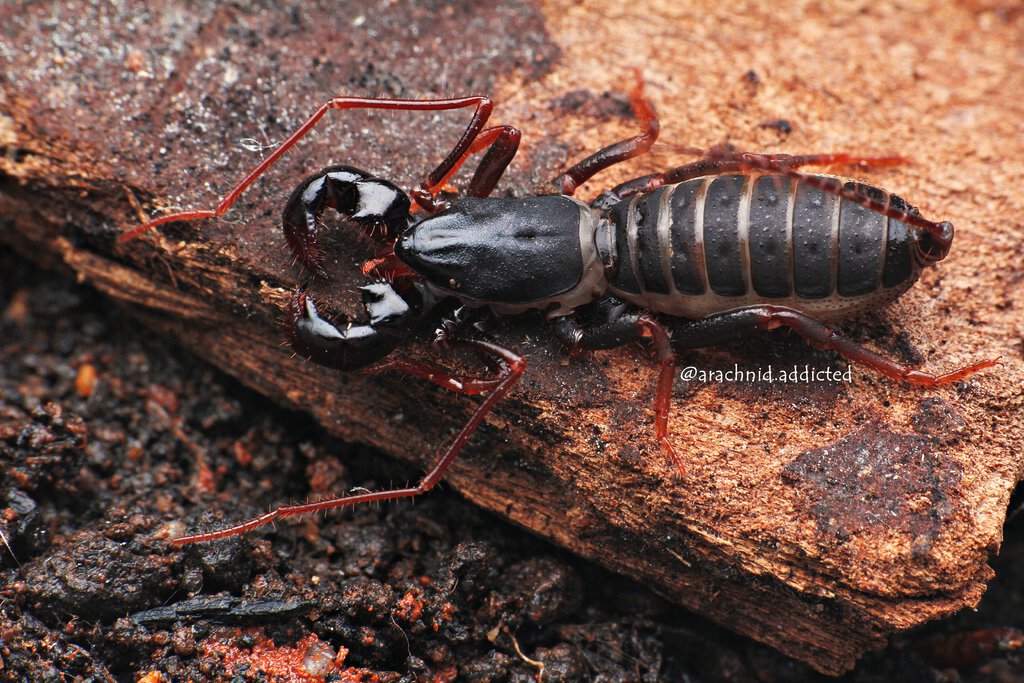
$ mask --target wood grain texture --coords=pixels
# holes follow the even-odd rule
[[[283,200],[297,180],[329,163],[352,163],[408,185],[443,156],[464,124],[457,117],[350,113],[332,118],[255,186],[226,219],[173,227],[124,246],[114,239],[151,209],[206,208],[259,158],[259,145],[279,141],[325,98],[335,93],[412,97],[491,93],[499,103],[496,118],[525,129],[524,150],[498,192],[521,195],[577,158],[636,129],[625,103],[632,68],[641,68],[662,119],[663,138],[651,156],[602,175],[579,195],[680,162],[679,148],[723,143],[756,151],[903,153],[915,164],[862,174],[959,228],[951,256],[894,306],[844,326],[847,333],[877,349],[937,371],[1000,355],[1005,365],[965,383],[931,392],[887,382],[857,369],[848,383],[687,382],[676,386],[671,431],[689,473],[680,481],[652,438],[653,363],[638,346],[567,360],[534,318],[501,322],[498,338],[528,356],[528,375],[476,435],[447,480],[467,498],[610,568],[637,578],[678,602],[828,672],[840,672],[891,633],[976,604],[991,573],[985,560],[998,549],[1008,495],[1022,473],[1024,232],[1021,35],[1024,12],[996,3],[848,4],[842,11],[804,2],[766,12],[760,4],[594,3],[550,2],[485,9],[470,3],[450,11],[394,3],[372,15],[309,3],[258,12],[208,4],[163,3],[143,16],[117,3],[88,11],[54,2],[0,9],[5,42],[0,124],[0,238],[45,265],[63,264],[208,360],[277,401],[309,411],[332,432],[423,465],[468,416],[473,403],[401,377],[341,375],[289,357],[276,325],[281,303],[302,276],[292,265],[276,224]],[[846,366],[783,335],[768,335],[679,359],[702,370]],[[347,310],[357,279],[348,245],[339,245],[338,281],[317,286],[335,310]],[[780,118],[793,123],[789,136],[760,124]]]

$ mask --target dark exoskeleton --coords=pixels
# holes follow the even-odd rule
[[[425,101],[336,98],[325,104],[211,210],[163,215],[122,236],[127,240],[165,222],[221,216],[249,184],[332,109],[367,108],[423,111],[475,107],[474,116],[463,136],[441,164],[410,195],[387,181],[347,166],[332,166],[302,181],[287,202],[283,218],[286,241],[303,267],[316,276],[327,277],[322,247],[323,213],[331,208],[379,242],[378,256],[363,267],[376,281],[361,288],[367,318],[334,323],[322,316],[304,286],[293,295],[286,316],[286,332],[295,352],[317,363],[340,370],[403,371],[464,395],[486,395],[467,423],[417,486],[286,506],[233,527],[176,539],[180,543],[215,539],[252,529],[281,517],[367,502],[413,496],[434,487],[481,421],[525,371],[526,359],[490,340],[471,333],[460,311],[487,308],[500,315],[544,310],[558,339],[572,349],[607,349],[649,337],[660,360],[655,405],[655,434],[681,475],[685,470],[667,435],[675,350],[718,344],[749,330],[789,327],[818,349],[831,349],[888,377],[928,386],[956,381],[995,363],[988,360],[938,377],[886,359],[833,332],[823,324],[893,300],[915,283],[922,269],[945,258],[952,244],[953,225],[928,221],[902,199],[877,188],[833,176],[804,174],[795,169],[803,165],[849,163],[888,165],[902,161],[897,157],[755,155],[718,152],[672,170],[629,180],[587,204],[571,197],[577,187],[601,170],[649,150],[659,133],[658,120],[638,85],[631,100],[644,129],[639,135],[602,149],[553,179],[545,194],[519,199],[488,198],[518,148],[521,133],[510,126],[484,127],[493,105],[486,97]],[[492,356],[502,368],[491,376],[467,377],[424,363],[389,356],[411,336],[438,322],[430,310],[455,299],[462,307],[440,326],[438,342]],[[472,153],[488,149],[462,199],[449,203],[438,199],[441,189]],[[583,323],[576,313],[584,307],[591,313]]]

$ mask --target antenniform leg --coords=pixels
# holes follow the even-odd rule
[[[263,515],[224,529],[181,537],[171,541],[176,545],[213,540],[249,531],[281,518],[366,503],[413,497],[428,491],[440,481],[467,441],[492,409],[509,391],[525,370],[527,361],[516,353],[491,342],[479,340],[459,340],[448,342],[450,346],[475,350],[489,355],[501,362],[502,368],[494,378],[465,378],[431,366],[411,361],[393,361],[371,371],[397,370],[430,380],[447,389],[467,395],[489,392],[441,456],[416,486],[383,491],[360,493],[296,505],[283,506]]]
[[[769,330],[784,327],[792,329],[814,348],[825,350],[833,350],[850,361],[862,364],[889,378],[926,386],[935,386],[961,380],[981,370],[998,364],[998,360],[987,360],[941,375],[928,373],[886,358],[863,347],[803,313],[781,306],[764,305],[746,308],[701,319],[673,328],[673,343],[678,348],[696,348],[714,345],[733,340],[742,333],[760,329]]]
[[[559,318],[552,322],[554,332],[563,344],[570,348],[604,349],[616,347],[639,339],[644,336],[650,337],[658,356],[659,366],[655,403],[655,432],[658,440],[681,476],[685,476],[685,468],[668,437],[668,419],[671,406],[671,395],[674,377],[674,355],[668,332],[659,322],[647,314],[630,311],[623,306],[613,306],[609,311],[609,320],[584,327],[569,316]],[[609,304],[615,300],[607,299],[601,304]]]
[[[288,150],[310,131],[329,110],[376,109],[411,111],[436,111],[475,107],[474,115],[462,136],[446,157],[420,184],[413,192],[414,199],[430,211],[433,206],[432,200],[446,179],[465,159],[493,110],[493,103],[489,98],[481,96],[463,98],[432,100],[400,100],[347,97],[333,98],[322,105],[315,112],[261,163],[251,171],[222,198],[214,209],[178,212],[164,215],[149,221],[122,235],[120,241],[130,240],[157,226],[170,222],[218,217],[224,214],[247,188]],[[489,130],[494,148],[486,157],[472,184],[481,192],[488,183],[497,181],[518,145],[519,132],[506,126]]]

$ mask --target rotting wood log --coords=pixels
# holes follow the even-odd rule
[[[891,309],[845,328],[859,340],[937,371],[1002,354],[1004,367],[956,386],[930,391],[885,382],[854,367],[852,383],[686,382],[676,387],[671,431],[689,473],[680,481],[653,439],[650,407],[655,367],[645,349],[631,347],[567,360],[535,318],[502,322],[495,334],[528,358],[528,376],[486,421],[447,478],[467,498],[614,570],[631,576],[694,610],[827,672],[838,673],[893,632],[977,603],[991,574],[985,560],[999,545],[1006,502],[1022,463],[1020,318],[1022,201],[1007,178],[1024,154],[1011,129],[1001,130],[1022,76],[997,58],[1014,52],[1012,15],[969,51],[989,69],[968,88],[924,53],[910,77],[896,69],[887,53],[862,46],[861,70],[846,72],[843,93],[861,93],[923,80],[916,94],[946,102],[941,108],[909,100],[902,115],[855,94],[834,95],[836,84],[809,86],[796,50],[777,50],[781,61],[766,68],[762,49],[714,17],[730,10],[708,6],[704,14],[739,65],[725,89],[710,92],[694,74],[714,72],[713,55],[689,56],[683,39],[657,41],[660,60],[649,54],[644,71],[669,137],[675,124],[689,136],[679,144],[716,140],[714,128],[689,129],[679,88],[745,134],[744,143],[763,144],[769,132],[746,133],[784,107],[803,105],[800,117],[821,127],[798,140],[852,140],[836,133],[849,121],[887,122],[901,134],[869,146],[930,160],[910,171],[887,172],[886,184],[962,228],[951,259]],[[318,4],[284,17],[225,7],[170,3],[141,18],[117,4],[103,11],[65,8],[63,24],[45,24],[63,3],[0,11],[7,46],[0,104],[0,239],[46,267],[60,265],[131,308],[139,318],[276,401],[311,412],[328,430],[425,466],[473,404],[404,378],[328,372],[295,359],[280,346],[279,307],[302,276],[292,265],[276,226],[282,200],[299,179],[329,163],[348,162],[406,183],[441,158],[461,129],[458,117],[352,113],[332,119],[248,193],[227,219],[166,228],[123,246],[115,238],[155,208],[208,206],[259,158],[259,145],[279,140],[340,84],[354,94],[405,96],[489,90],[508,93],[511,104],[497,115],[527,129],[527,149],[500,190],[520,195],[561,165],[631,130],[624,95],[599,95],[595,74],[619,66],[588,52],[638,29],[584,16],[587,9],[553,2],[496,15],[427,17],[419,8],[393,7],[395,25],[450,44],[457,35],[463,56],[437,51],[411,63],[375,37],[351,30],[343,41],[318,20]],[[772,334],[757,342],[686,355],[680,365],[709,370],[845,367],[832,357]],[[980,14],[941,19],[887,19],[886,26],[917,25],[906,46],[949,44],[942,27],[993,22]],[[317,287],[338,311],[352,307],[350,291],[360,280],[346,244],[333,281]],[[834,43],[868,32],[857,15],[840,27],[824,17],[804,16],[801,27]],[[501,19],[503,36],[464,34],[464,26]],[[679,21],[670,7],[651,7],[644,27]],[[947,136],[906,131],[906,127],[954,129],[967,139],[950,145]],[[609,34],[583,41],[567,27],[571,21]],[[239,48],[238,34],[259,36],[259,50]],[[785,16],[761,17],[768,27],[790,30]],[[984,134],[959,126],[964,116],[990,127]],[[448,81],[432,89],[422,75],[444,73]],[[88,50],[82,36],[118,49]],[[830,120],[835,99],[846,111]],[[670,71],[689,80],[671,85]],[[969,148],[982,160],[967,164]]]

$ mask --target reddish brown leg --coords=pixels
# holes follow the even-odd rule
[[[998,359],[985,360],[951,372],[939,375],[928,373],[879,355],[838,334],[823,324],[804,314],[784,307],[765,306],[757,308],[760,319],[757,324],[762,328],[770,330],[783,326],[789,327],[815,348],[833,350],[850,361],[862,364],[889,378],[926,386],[937,386],[961,380],[981,370],[998,365]]]
[[[413,193],[417,200],[432,200],[433,195],[453,169],[461,163],[489,117],[494,106],[489,98],[480,96],[462,98],[419,101],[344,97],[334,98],[325,103],[262,162],[221,199],[215,209],[178,212],[158,217],[143,224],[120,236],[122,242],[135,238],[152,228],[169,222],[218,217],[224,214],[245,190],[252,183],[272,165],[290,148],[311,130],[329,110],[364,109],[378,109],[412,111],[435,111],[475,107],[474,115],[462,136],[448,155],[424,180]],[[503,142],[503,149],[507,149],[510,137],[515,137],[508,134]]]
[[[659,373],[656,387],[655,412],[655,427],[656,437],[672,461],[681,477],[685,477],[686,470],[668,437],[668,418],[670,413],[672,388],[675,374],[674,365],[675,357],[668,332],[659,322],[643,313],[638,320],[638,325],[645,336],[650,336],[659,360]]]
[[[948,252],[953,236],[953,226],[947,222],[934,222],[923,218],[917,210],[904,202],[888,202],[862,192],[845,180],[800,172],[794,169],[802,165],[843,164],[859,164],[875,166],[891,166],[905,162],[904,157],[894,156],[867,157],[847,154],[777,155],[715,153],[707,157],[670,170],[633,179],[602,193],[590,205],[599,210],[608,209],[626,197],[649,192],[665,185],[679,183],[703,176],[758,171],[781,174],[805,184],[858,203],[873,211],[927,231],[933,239],[933,252],[926,257],[930,261],[940,261]]]
[[[669,334],[659,322],[645,313],[630,312],[616,315],[608,321],[584,327],[580,325],[570,316],[558,318],[552,322],[554,334],[570,349],[586,348],[591,349],[602,349],[613,348],[637,340],[643,336],[650,337],[659,360],[659,372],[656,386],[655,411],[655,436],[682,477],[687,472],[668,437],[668,422],[671,406],[671,395],[674,377],[674,355]]]
[[[766,160],[769,164],[795,168],[808,165],[859,165],[873,167],[889,167],[901,165],[907,163],[907,158],[897,155],[887,155],[872,157],[840,153],[793,155],[785,154],[760,154],[747,153],[739,155],[745,157],[760,157]]]
[[[393,362],[383,369],[396,369],[429,379],[447,389],[467,394],[489,392],[443,454],[417,485],[405,488],[355,494],[301,504],[282,506],[265,514],[227,528],[176,538],[171,544],[178,545],[218,539],[249,531],[282,518],[367,503],[413,497],[428,491],[440,481],[465,444],[489,412],[509,391],[525,370],[527,360],[512,351],[487,341],[476,340],[450,342],[450,345],[477,350],[491,355],[503,362],[504,368],[495,380],[459,379],[455,374],[445,373],[444,379],[434,368],[409,361]],[[464,388],[456,388],[459,383]]]
[[[901,164],[906,160],[899,156],[863,157],[842,154],[834,155],[806,155],[800,156],[742,153],[736,158],[748,167],[744,170],[763,170],[782,174],[801,182],[858,203],[878,213],[925,230],[935,238],[952,240],[952,227],[949,223],[929,221],[921,216],[916,209],[904,203],[896,205],[861,192],[841,179],[805,174],[795,170],[796,166],[808,164],[855,163],[878,166],[889,166]],[[948,242],[945,246],[948,251]]]
[[[578,187],[599,172],[613,165],[635,157],[648,151],[657,139],[660,131],[660,125],[652,103],[644,96],[642,79],[638,72],[636,84],[631,94],[631,102],[634,113],[640,121],[643,129],[639,135],[607,146],[579,162],[549,182],[555,192],[566,195],[572,195]]]
[[[459,394],[470,395],[478,395],[495,389],[504,381],[503,377],[490,378],[484,377],[468,377],[454,373],[439,366],[406,359],[392,359],[366,370],[367,374],[378,374],[389,371],[399,371],[431,382],[442,388]]]
[[[770,330],[782,327],[789,327],[815,348],[834,351],[850,361],[864,365],[889,378],[926,386],[935,386],[961,380],[979,371],[998,364],[998,359],[982,361],[948,373],[937,375],[925,372],[886,358],[867,349],[833,331],[829,327],[798,311],[784,307],[767,305],[742,309],[692,322],[674,330],[673,342],[680,348],[693,348],[717,344],[734,338],[742,333],[758,329]]]
[[[762,154],[738,152],[730,145],[726,144],[706,150],[690,147],[675,148],[680,152],[711,160],[735,160],[745,156],[759,157],[768,163],[793,168],[809,165],[858,165],[868,167],[891,167],[906,164],[910,160],[900,155],[863,156],[845,153],[821,153],[797,155],[783,154]]]
[[[884,212],[889,210],[888,206],[854,192],[836,191],[833,183],[824,184],[816,181],[831,180],[796,172],[794,168],[805,165],[856,164],[875,166],[893,166],[904,162],[903,157],[893,156],[867,157],[844,154],[784,155],[728,154],[712,152],[709,156],[669,170],[632,179],[604,192],[592,202],[592,206],[599,209],[609,208],[623,199],[634,195],[647,193],[666,185],[679,183],[705,176],[761,170],[783,174],[832,193],[856,199],[872,201],[874,205],[867,208],[884,207]]]
[[[435,184],[422,186],[413,192],[413,199],[428,211],[437,208],[432,202],[438,193],[471,155],[489,146],[489,150],[477,168],[465,195],[473,197],[485,197],[489,195],[516,154],[521,138],[521,132],[512,126],[502,125],[483,130],[446,174]],[[418,197],[417,193],[429,194],[429,197]]]

